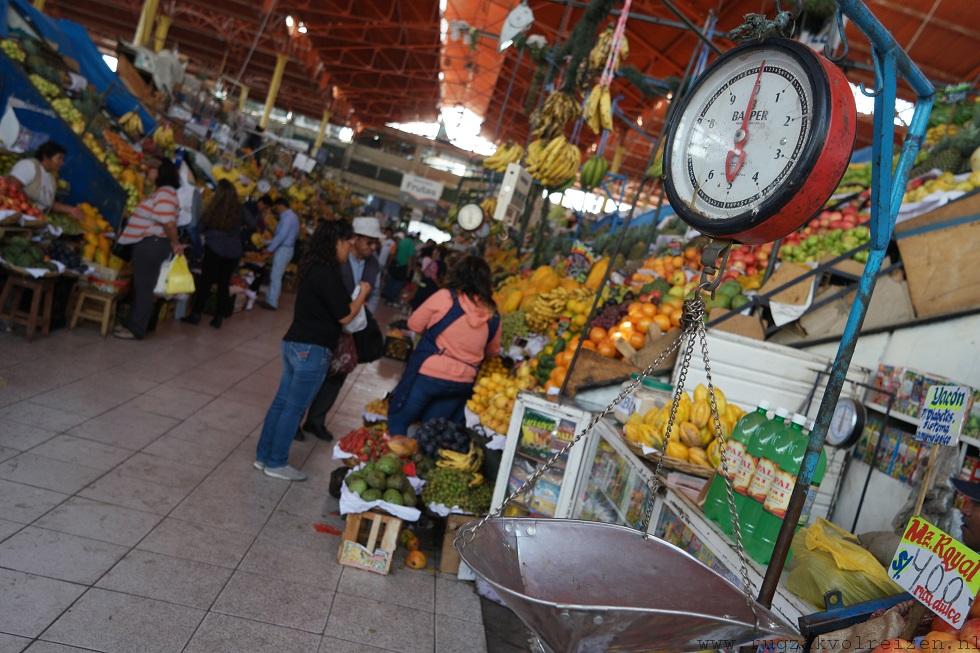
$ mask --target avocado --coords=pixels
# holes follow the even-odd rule
[[[393,475],[401,469],[401,464],[399,458],[393,454],[386,454],[377,461],[377,469],[385,475]]]
[[[741,286],[735,280],[729,280],[720,285],[715,294],[724,296],[730,299],[731,298],[741,293]]]
[[[369,489],[360,494],[362,500],[366,502],[370,502],[380,500],[382,499],[382,494],[380,490],[376,489]]]
[[[371,489],[383,490],[386,486],[386,479],[383,473],[378,470],[373,470],[364,477],[367,484]]]
[[[400,491],[393,489],[387,489],[383,495],[383,501],[390,503],[394,505],[403,505],[402,497],[402,493]]]
[[[397,473],[388,477],[386,485],[387,489],[392,489],[402,491],[407,487],[407,480],[403,474]]]
[[[359,495],[363,495],[368,488],[367,484],[362,478],[357,478],[352,481],[348,479],[347,485],[349,490],[354,493]]]
[[[417,497],[413,489],[410,488],[403,491],[402,495],[403,501],[403,505],[411,507],[415,506],[417,502]]]
[[[742,294],[739,294],[732,298],[731,303],[731,310],[740,310],[751,302],[750,298]]]
[[[366,476],[369,472],[375,471],[376,467],[376,462],[368,462],[359,471]]]

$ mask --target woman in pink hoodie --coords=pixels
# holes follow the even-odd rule
[[[463,424],[465,403],[469,399],[478,370],[486,355],[494,355],[500,351],[500,321],[492,295],[491,270],[482,258],[469,256],[459,261],[449,274],[445,288],[435,293],[413,312],[408,321],[409,328],[421,335],[398,385],[389,398],[389,430],[392,435],[406,435],[410,424],[443,417]]]

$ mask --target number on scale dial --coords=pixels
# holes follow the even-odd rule
[[[797,42],[776,39],[741,47],[723,56],[700,78],[672,117],[665,152],[665,187],[672,206],[685,221],[706,234],[750,243],[770,241],[792,231],[813,214],[832,192],[847,165],[854,134],[854,105],[846,79],[833,64]],[[794,197],[805,187],[823,197],[802,202]],[[833,128],[836,137],[827,138]]]

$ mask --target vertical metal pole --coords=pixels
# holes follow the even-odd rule
[[[275,104],[288,58],[287,54],[278,53],[275,68],[269,86],[263,113],[259,125],[263,130],[268,128],[271,112]]]
[[[872,184],[871,249],[847,322],[796,483],[759,595],[759,602],[767,606],[771,604],[803,507],[860,332],[877,276],[894,228],[894,222],[905,188],[909,169],[922,142],[933,100],[934,89],[890,34],[860,0],[836,0],[844,12],[870,39],[876,66]],[[900,70],[917,94],[917,104],[903,147],[903,151],[893,177],[892,160],[897,75]]]
[[[885,432],[891,412],[895,397],[894,393],[890,393],[888,403],[882,420],[881,431],[874,447],[869,464],[869,469],[863,485],[862,490],[852,523],[851,532],[855,533],[863,506],[870,481],[875,470],[875,463],[884,439]]]

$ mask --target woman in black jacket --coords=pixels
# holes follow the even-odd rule
[[[231,277],[237,268],[242,252],[241,234],[242,226],[242,207],[234,187],[229,181],[222,179],[202,216],[200,228],[205,240],[205,249],[201,276],[194,295],[191,313],[181,321],[195,325],[200,322],[202,312],[213,286],[217,285],[217,304],[214,317],[209,324],[215,328],[220,328],[224,317],[230,316],[232,309],[229,290]]]

